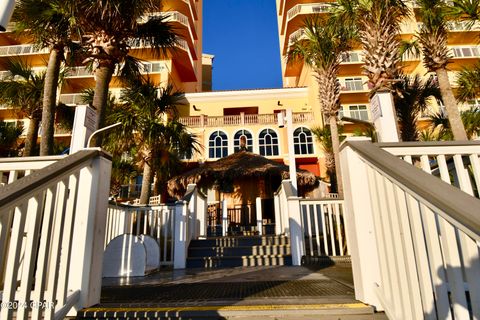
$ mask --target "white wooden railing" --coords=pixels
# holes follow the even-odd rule
[[[11,158],[0,158],[0,184],[3,185],[12,183],[18,179],[29,175],[36,171],[52,164],[66,157],[67,156],[48,156],[46,157],[33,157]]]
[[[42,157],[37,165],[30,157],[25,163],[18,159],[1,159],[0,170],[8,172],[8,180],[12,182],[0,188],[0,286],[2,305],[0,312],[0,319],[63,319],[72,308],[78,309],[99,303],[100,299],[105,215],[101,212],[106,212],[109,189],[111,157],[98,149],[89,149],[78,152],[63,159],[56,157]],[[20,178],[20,174],[26,170],[27,176]],[[52,163],[42,169],[48,163]]]
[[[480,151],[480,143],[467,141],[462,143],[454,142],[428,142],[416,143],[378,144],[378,146],[392,154],[420,168],[425,172],[439,177],[445,182],[453,185],[472,196],[479,197],[480,183],[480,163],[479,159]]]
[[[123,234],[144,235],[149,235],[157,241],[160,249],[160,258],[159,265],[173,265],[173,260],[174,242],[173,237],[175,205],[135,206],[124,205],[111,203],[108,208],[107,215],[104,248],[113,239]]]
[[[310,199],[300,198],[294,195],[292,185],[290,180],[284,180],[274,196],[274,203],[276,227],[275,234],[285,234],[291,238],[292,262],[295,265],[301,265],[302,256],[343,256],[348,254],[345,236],[345,230],[343,220],[343,200],[338,198],[334,199]]]
[[[418,143],[417,151],[413,152],[415,144],[408,146],[408,150],[402,150],[404,143],[397,148],[383,145],[386,151],[368,141],[350,138],[341,147],[341,164],[344,181],[346,230],[349,249],[351,254],[356,298],[385,311],[390,319],[478,319],[480,315],[480,258],[479,254],[480,228],[480,200],[451,185],[447,169],[449,160],[441,160],[446,155],[453,154],[453,163],[457,157],[457,168],[462,169],[463,165],[458,166],[461,155],[466,154],[472,162],[479,161],[474,146],[480,143],[448,143],[434,147]],[[430,174],[432,163],[428,158],[437,153],[441,180]],[[409,156],[420,154],[421,169],[409,164]],[[406,156],[406,163],[389,152]]]
[[[306,199],[300,200],[302,223],[302,227],[305,237],[305,254],[309,256],[343,256],[347,254],[346,246],[344,242],[345,238],[345,233],[343,219],[343,200],[318,200]]]

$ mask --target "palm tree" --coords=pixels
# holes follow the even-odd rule
[[[290,62],[301,60],[314,70],[319,87],[319,98],[323,114],[328,120],[331,132],[333,151],[336,166],[337,188],[337,192],[343,196],[343,186],[341,176],[339,153],[339,141],[337,123],[337,117],[340,106],[340,84],[337,78],[342,56],[350,47],[350,33],[345,29],[338,26],[342,25],[332,23],[328,20],[316,16],[305,20],[304,27],[304,35],[294,41],[287,53],[287,61]]]
[[[451,129],[449,120],[444,112],[440,111],[429,116],[431,124],[430,125],[430,131],[437,132],[438,140],[453,140],[453,134]],[[467,137],[470,139],[476,137],[480,134],[480,110],[477,106],[468,110],[461,112],[461,116],[462,122],[466,130]]]
[[[445,1],[441,0],[417,0],[417,5],[419,5],[419,16],[423,22],[417,35],[417,39],[421,46],[423,55],[423,62],[428,71],[436,73],[444,105],[448,114],[448,118],[455,140],[467,140],[467,136],[465,130],[449,80],[447,70],[447,66],[451,58],[451,53],[447,46],[448,42],[448,34],[447,21],[449,17],[449,8]]]
[[[31,36],[36,45],[43,48],[49,48],[50,52],[45,79],[45,84],[43,92],[42,131],[42,136],[40,148],[40,156],[49,155],[53,153],[54,128],[55,112],[58,85],[59,83],[61,62],[65,59],[65,47],[73,48],[74,46],[72,39],[80,40],[78,29],[74,15],[75,1],[71,0],[17,0],[13,18],[16,22],[16,30]]]
[[[392,82],[396,76],[399,69],[401,59],[399,34],[401,21],[410,14],[404,0],[339,0],[332,7],[332,17],[340,24],[356,30],[357,38],[362,47],[364,64],[363,68],[363,72],[368,78],[368,83],[372,95],[379,90],[391,90]]]
[[[329,176],[332,187],[332,189],[336,189],[335,186],[337,186],[338,182],[336,174],[336,169],[334,153],[332,140],[332,135],[329,125],[321,128],[319,127],[312,129],[312,132],[317,139],[321,144],[324,152],[325,158],[325,165],[328,176]],[[346,138],[341,133],[343,128],[339,126],[339,133],[340,131],[339,140],[342,141]]]
[[[186,134],[186,127],[174,120],[167,120],[167,115],[176,115],[176,105],[181,104],[184,98],[183,93],[175,91],[171,85],[164,88],[155,86],[148,78],[144,80],[138,80],[122,91],[120,102],[109,117],[109,121],[122,123],[117,136],[117,141],[122,140],[126,146],[135,145],[143,163],[143,179],[140,203],[144,204],[148,203],[150,192],[150,186],[153,180],[153,176],[159,165],[164,159],[164,154],[169,153],[178,146],[184,147],[183,142]],[[196,142],[187,146],[191,149],[196,149]]]
[[[441,99],[440,91],[437,83],[433,77],[429,77],[427,80],[423,81],[420,75],[411,76],[403,74],[398,74],[397,79],[401,80],[393,83],[393,93],[394,101],[397,117],[401,127],[401,135],[402,141],[414,141],[418,140],[419,134],[417,126],[417,121],[421,112],[425,111],[431,98]]]
[[[113,0],[109,1],[93,0],[78,0],[76,6],[80,23],[86,39],[88,62],[92,64],[95,74],[96,83],[93,104],[97,111],[97,126],[100,128],[104,126],[106,117],[106,107],[109,85],[116,68],[120,67],[124,74],[129,72],[138,73],[138,61],[128,55],[131,47],[136,46],[150,47],[159,54],[165,54],[167,50],[176,44],[177,38],[171,26],[166,20],[167,16],[158,14],[162,2],[158,0]],[[102,142],[101,134],[95,141],[96,146],[100,146]]]
[[[23,131],[23,127],[21,123],[17,123],[5,122],[0,120],[0,157],[4,157],[17,156],[18,142],[19,138]]]
[[[23,156],[32,156],[35,150],[38,136],[38,132],[42,108],[42,97],[45,78],[45,73],[36,73],[29,65],[18,60],[9,60],[6,64],[10,74],[6,79],[0,82],[0,103],[4,103],[18,110],[30,120],[25,141],[25,146]]]
[[[462,102],[467,102],[468,100],[472,100],[480,96],[480,63],[478,63],[474,66],[469,68],[465,66],[457,75],[457,82],[458,88],[456,94],[458,100]]]

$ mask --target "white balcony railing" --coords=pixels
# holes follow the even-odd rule
[[[159,73],[163,72],[168,71],[167,65],[163,62],[142,62],[141,65],[140,73],[144,74]],[[87,77],[93,77],[94,75],[92,71],[88,68],[84,67],[73,67],[68,70],[66,78]],[[119,70],[117,69],[113,76],[119,76]],[[68,97],[65,99],[69,99]]]
[[[0,46],[0,56],[12,56],[27,55],[43,53],[49,53],[49,49],[47,48],[39,48],[29,44],[25,45],[21,45],[5,46]]]
[[[292,19],[298,15],[311,14],[325,13],[329,11],[331,7],[330,3],[312,3],[310,4],[298,4],[291,8],[287,13],[287,20],[291,20]]]
[[[242,114],[238,115],[216,116],[206,116],[206,115],[186,117],[180,117],[180,122],[189,127],[207,127],[230,126],[236,126],[248,124],[248,125],[263,124],[277,124],[277,115],[272,113],[273,114]],[[293,114],[293,122],[296,123],[314,122],[314,114],[311,112],[298,112]]]
[[[455,59],[456,58],[463,58],[476,57],[480,57],[480,46],[463,46],[461,47],[450,47],[450,49]]]

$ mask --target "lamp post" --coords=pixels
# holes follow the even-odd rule
[[[2,0],[4,1],[0,1],[0,31],[6,31],[7,26],[12,16],[15,5],[15,0]]]
[[[287,109],[285,114],[282,112],[278,113],[278,124],[280,128],[286,127],[287,133],[288,156],[289,162],[289,173],[294,195],[296,196],[298,195],[297,182],[297,176],[295,160],[295,154],[293,136],[293,115],[291,109]]]

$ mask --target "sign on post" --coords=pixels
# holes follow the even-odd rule
[[[396,116],[395,111],[392,94],[389,92],[377,92],[372,98],[370,102],[371,103],[370,107],[372,119],[376,130],[379,142],[399,142],[399,136],[397,126]]]
[[[75,115],[70,148],[70,154],[71,154],[85,148],[89,137],[96,129],[97,115],[96,110],[91,107],[87,105],[77,106],[75,109]]]

